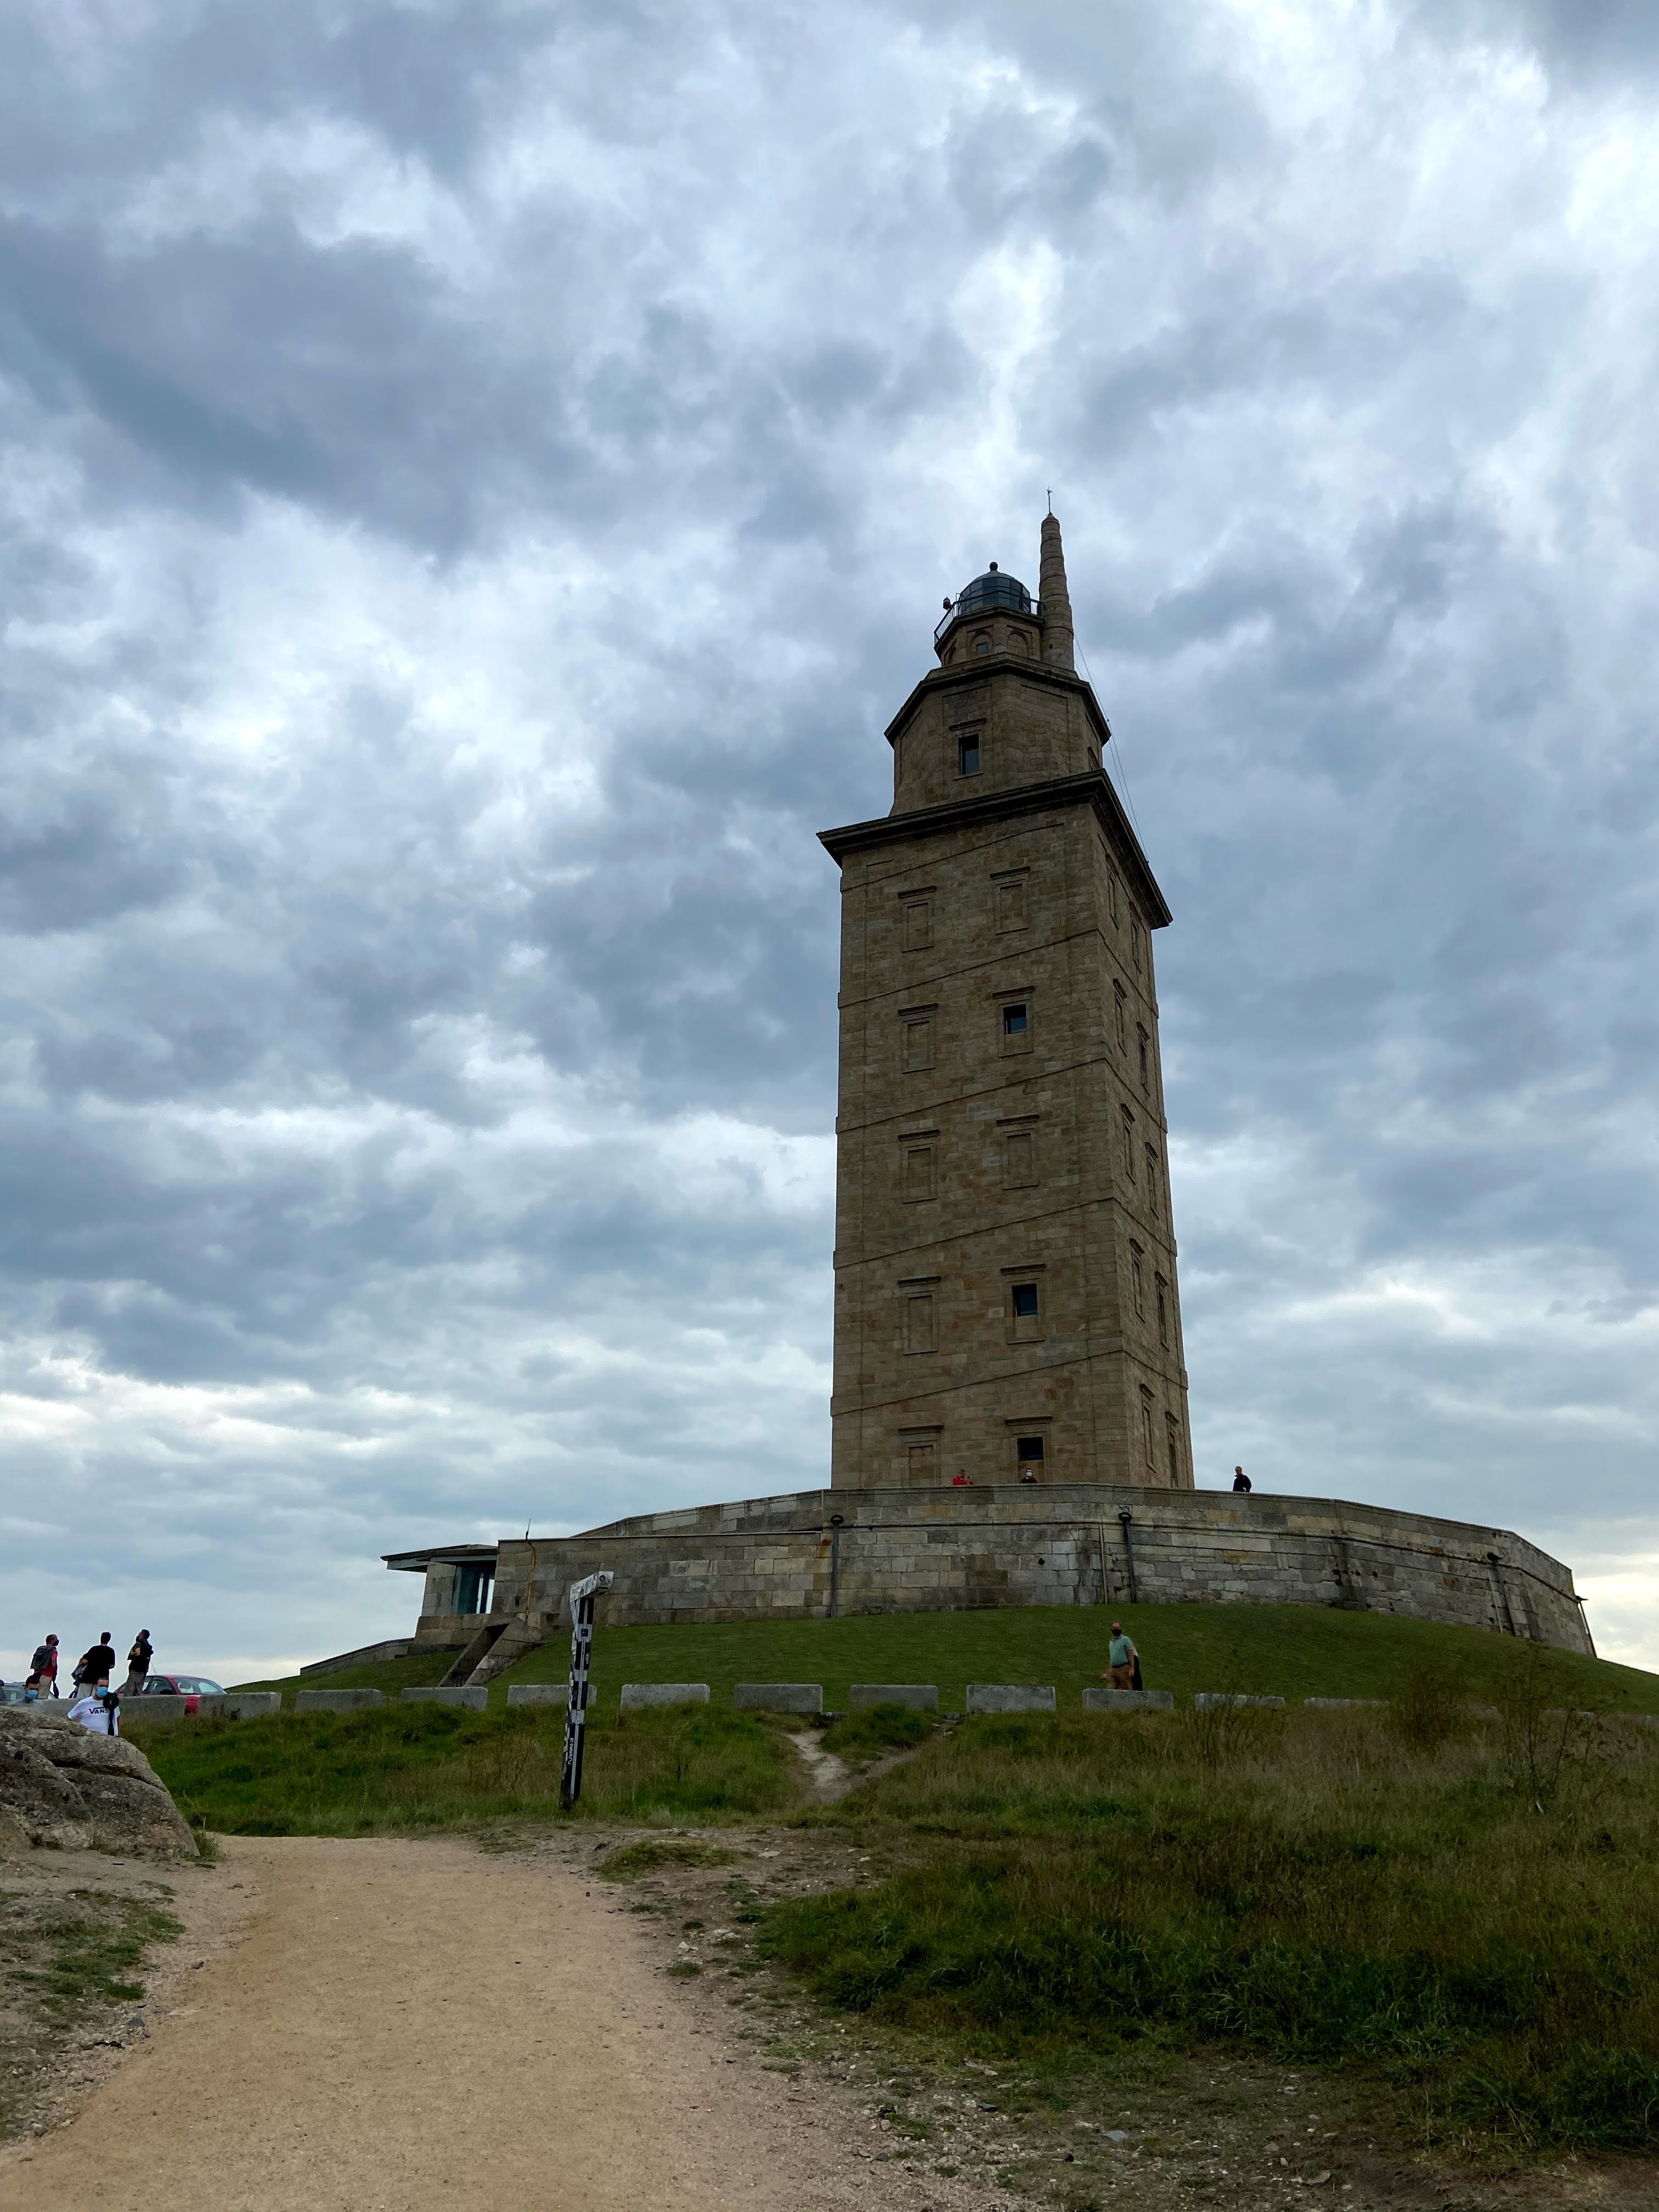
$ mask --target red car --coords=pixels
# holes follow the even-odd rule
[[[150,1674],[144,1679],[137,1694],[143,1696],[179,1694],[185,1699],[184,1709],[186,1714],[198,1712],[200,1698],[204,1695],[223,1695],[222,1686],[207,1678],[181,1674]]]

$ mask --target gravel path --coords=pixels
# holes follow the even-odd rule
[[[848,2151],[844,2116],[833,2097],[767,2075],[665,1985],[659,1960],[605,1887],[544,1857],[489,1856],[458,1840],[235,1838],[225,1842],[223,1879],[249,1883],[257,1900],[242,1940],[191,1975],[188,1992],[69,2126],[8,2157],[0,2172],[3,2212],[82,2212],[148,2204],[186,2212],[539,2212],[850,2211],[854,2205],[988,2212],[996,2197],[870,2163]]]

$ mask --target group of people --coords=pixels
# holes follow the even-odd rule
[[[118,1697],[137,1695],[154,1666],[154,1649],[148,1629],[141,1629],[127,1655],[127,1673],[118,1692],[111,1692],[116,1660],[111,1632],[106,1631],[76,1663],[71,1674],[71,1699],[66,1717],[100,1732],[112,1732],[115,1727],[114,1704]],[[59,1638],[49,1633],[34,1650],[24,1686],[24,1701],[30,1704],[44,1697],[58,1698]]]

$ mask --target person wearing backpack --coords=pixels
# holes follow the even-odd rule
[[[58,1697],[57,1679],[58,1659],[58,1638],[54,1634],[49,1634],[33,1653],[31,1662],[31,1674],[37,1678],[41,1687],[48,1688],[52,1698]]]

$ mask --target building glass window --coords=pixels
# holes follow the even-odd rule
[[[1160,1210],[1159,1190],[1159,1158],[1155,1147],[1149,1143],[1145,1149],[1148,1211],[1151,1217],[1155,1221],[1159,1218]]]
[[[1124,1155],[1126,1176],[1131,1182],[1136,1181],[1136,1148],[1134,1116],[1126,1107],[1122,1112]]]
[[[1137,1316],[1144,1317],[1145,1309],[1143,1261],[1142,1248],[1133,1241],[1130,1245],[1132,1297],[1134,1310]]]
[[[958,732],[957,739],[958,774],[963,775],[977,775],[981,770],[981,733],[977,731]]]
[[[1025,1003],[1004,1006],[1002,1015],[1003,1036],[1010,1037],[1026,1035],[1028,1029],[1028,1010]]]
[[[1143,1091],[1148,1091],[1150,1086],[1148,1034],[1144,1025],[1137,1024],[1137,1032],[1139,1079]]]
[[[1179,1486],[1181,1479],[1181,1453],[1179,1425],[1174,1417],[1166,1415],[1166,1436],[1169,1477],[1171,1486]]]
[[[1040,1435],[1017,1437],[1016,1443],[1017,1475],[1021,1483],[1034,1483],[1042,1480],[1044,1473],[1045,1452],[1045,1438]]]
[[[454,1577],[453,1609],[457,1614],[474,1615],[489,1613],[493,1589],[494,1568],[489,1564],[466,1563],[457,1566]]]
[[[1017,1320],[1036,1320],[1039,1315],[1038,1289],[1036,1284],[1020,1284],[1013,1286],[1012,1292],[1013,1318]]]
[[[1158,1328],[1160,1343],[1167,1348],[1169,1344],[1168,1322],[1168,1286],[1165,1279],[1159,1274],[1156,1279],[1156,1300]]]
[[[1127,1054],[1127,994],[1122,985],[1115,980],[1113,985],[1116,1041],[1120,1050]]]
[[[1141,1386],[1139,1391],[1141,1407],[1143,1440],[1146,1462],[1149,1468],[1155,1467],[1154,1425],[1154,1409],[1152,1394],[1146,1387]]]

